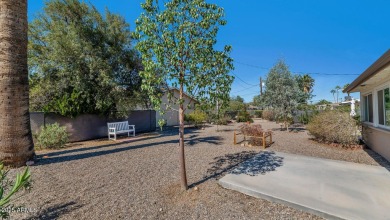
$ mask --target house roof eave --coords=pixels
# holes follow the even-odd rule
[[[352,91],[355,92],[354,90],[359,86],[372,77],[382,70],[387,66],[390,64],[390,49],[389,49],[378,59],[360,75],[345,89],[343,91],[344,93],[348,93]]]

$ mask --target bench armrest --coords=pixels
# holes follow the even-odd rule
[[[130,129],[132,126],[132,129],[135,129],[135,125],[128,125]]]
[[[115,132],[116,129],[114,128],[109,128],[107,129],[111,132]]]

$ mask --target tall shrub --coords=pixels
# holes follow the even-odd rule
[[[322,112],[314,116],[307,126],[307,129],[314,138],[321,142],[342,144],[340,145],[345,146],[353,145],[358,143],[358,130],[356,122],[349,114],[350,113],[334,110],[332,111],[328,111]]]

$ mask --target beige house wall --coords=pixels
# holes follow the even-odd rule
[[[372,79],[365,81],[366,86],[360,86],[359,90],[361,103],[360,107],[361,113],[361,119],[363,124],[363,128],[362,137],[364,142],[373,150],[378,153],[385,158],[390,161],[390,127],[381,125],[379,125],[377,92],[382,89],[390,87],[390,74],[386,73],[387,69],[386,68],[378,73],[375,77],[381,79],[377,80]],[[364,122],[365,109],[364,96],[369,95],[367,94],[372,94],[373,98],[373,123],[368,122]]]
[[[175,126],[179,125],[179,114],[178,109],[179,111],[179,105],[174,103],[170,103],[169,101],[168,94],[164,94],[161,101],[162,104],[161,104],[160,108],[165,111],[165,114],[161,115],[158,111],[156,115],[156,122],[159,127],[158,123],[159,119],[163,119],[166,121],[166,125],[169,126]],[[184,114],[188,114],[194,111],[195,105],[195,100],[190,97],[186,95],[184,95],[184,106],[186,109]],[[171,91],[173,91],[173,96],[176,97],[171,99],[174,100],[179,98],[179,91],[175,89]]]
[[[389,161],[390,161],[390,131],[385,130],[380,128],[376,128],[368,125],[363,125],[363,139],[368,146],[373,150],[378,153]]]

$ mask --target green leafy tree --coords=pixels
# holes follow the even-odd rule
[[[230,111],[240,111],[245,110],[245,106],[244,99],[242,97],[238,96],[234,96],[230,98],[228,109]]]
[[[318,105],[324,105],[331,104],[331,102],[324,99],[323,99],[319,101],[315,104]]]
[[[146,104],[147,96],[143,96],[139,91],[141,86],[141,79],[138,73],[142,68],[140,57],[136,51],[131,47],[131,34],[129,28],[123,17],[111,13],[107,9],[104,16],[93,6],[77,0],[51,0],[46,3],[42,13],[38,14],[36,18],[29,24],[29,57],[31,110],[54,111],[66,116],[76,116],[83,113],[96,113],[105,114],[109,112],[124,112],[134,107],[137,103]]]
[[[156,109],[160,107],[161,102],[160,95],[156,95],[160,84],[179,88],[180,94],[178,98],[170,100],[179,105],[179,153],[181,180],[182,189],[188,189],[186,176],[184,146],[184,114],[187,107],[184,103],[184,92],[197,99],[201,104],[206,103],[215,106],[217,99],[220,105],[227,105],[231,84],[234,78],[227,73],[234,68],[230,56],[231,47],[226,45],[222,51],[215,50],[216,38],[220,26],[225,25],[224,10],[216,5],[207,3],[203,0],[173,0],[162,4],[152,0],[147,0],[141,5],[144,11],[136,21],[137,26],[134,36],[138,41],[136,48],[141,52],[144,69],[141,73],[143,80],[143,88],[149,95]]]
[[[286,127],[288,127],[289,122],[293,119],[293,111],[297,109],[298,103],[301,96],[301,91],[296,80],[289,70],[288,66],[287,66],[283,60],[279,60],[271,69],[267,76],[265,83],[266,87],[266,90],[263,96],[264,102],[268,107],[272,108],[276,115],[275,116],[278,121],[283,121]]]

